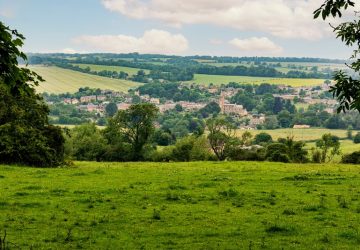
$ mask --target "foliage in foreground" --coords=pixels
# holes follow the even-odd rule
[[[48,124],[48,115],[49,111],[41,96],[35,93],[34,87],[42,80],[37,74],[27,69],[18,67],[18,56],[25,60],[27,56],[18,49],[23,45],[24,37],[15,30],[10,29],[0,22],[0,123],[0,163],[15,163],[31,165],[43,167],[56,166],[63,163],[65,141],[60,128]]]
[[[54,169],[40,169],[4,166],[0,166],[0,186],[5,187],[0,193],[0,237],[7,231],[6,240],[9,246],[24,249],[74,249],[79,248],[90,249],[257,249],[357,249],[360,241],[359,234],[360,207],[359,184],[360,179],[358,166],[330,165],[300,165],[295,164],[230,162],[221,163],[213,162],[185,163],[84,163],[75,163],[74,168]]]

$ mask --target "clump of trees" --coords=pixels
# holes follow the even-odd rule
[[[55,126],[49,125],[48,118],[49,110],[47,106],[40,95],[36,94],[34,87],[43,79],[40,76],[26,68],[19,67],[18,62],[18,57],[25,61],[27,57],[20,49],[25,38],[15,30],[12,30],[0,22],[0,109],[0,163],[13,164],[23,164],[41,167],[52,167],[60,165],[64,162],[64,138],[61,129]]]

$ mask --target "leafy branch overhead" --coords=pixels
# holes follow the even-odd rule
[[[339,101],[339,105],[338,112],[350,110],[356,110],[360,111],[360,83],[358,75],[360,70],[360,60],[358,57],[360,50],[360,21],[357,12],[355,12],[355,20],[341,23],[333,28],[334,32],[341,41],[345,43],[345,46],[354,47],[353,53],[350,58],[353,62],[351,64],[347,65],[351,71],[356,72],[354,77],[343,71],[336,72],[334,76],[335,84],[330,91]],[[350,0],[327,0],[320,8],[314,11],[314,19],[319,18],[321,14],[323,21],[330,17],[342,17],[342,12],[346,10],[350,7],[355,8],[355,2]]]

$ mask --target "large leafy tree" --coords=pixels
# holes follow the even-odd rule
[[[64,154],[64,138],[60,128],[49,125],[48,120],[49,109],[40,95],[36,94],[34,87],[43,79],[35,73],[18,65],[18,57],[26,61],[26,55],[20,51],[22,45],[25,38],[15,30],[12,30],[0,21],[0,163],[13,163],[30,165],[44,167],[57,166],[63,162]]]
[[[119,148],[119,154],[126,153],[129,157],[127,158],[116,157],[119,159],[135,161],[139,161],[144,159],[144,147],[149,141],[155,130],[154,124],[158,111],[157,107],[155,105],[146,103],[131,105],[130,108],[126,110],[120,110],[113,118],[109,119],[109,124],[104,133],[110,144]],[[124,149],[130,149],[125,152]]]
[[[340,103],[338,110],[338,112],[350,110],[356,110],[360,111],[360,82],[359,77],[353,77],[342,70],[335,73],[334,79],[336,83],[330,90]],[[354,11],[355,17],[354,21],[346,21],[336,26],[332,26],[338,38],[340,38],[348,47],[355,47],[350,58],[352,62],[348,66],[351,70],[355,72],[357,76],[359,75],[360,67],[360,60],[358,57],[360,50],[360,22],[358,12]],[[318,9],[314,11],[314,18],[318,18],[320,17],[325,20],[331,17],[335,18],[344,16],[341,13],[350,8],[355,8],[355,2],[352,0],[326,0]]]

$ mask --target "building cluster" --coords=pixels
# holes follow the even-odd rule
[[[228,115],[242,119],[247,120],[246,124],[241,128],[246,129],[252,129],[264,123],[266,118],[264,114],[254,114],[248,111],[241,105],[229,103],[229,99],[238,93],[239,89],[229,87],[211,86],[200,85],[199,88],[203,91],[213,94],[214,97],[209,100],[209,102],[214,101],[218,103],[222,113]],[[134,96],[121,93],[109,90],[105,90],[99,95],[95,95],[83,96],[79,98],[64,98],[62,103],[76,105],[79,110],[85,110],[89,112],[94,112],[100,115],[104,115],[106,106],[111,102],[116,102],[118,110],[125,110],[129,108],[133,102]],[[275,94],[272,96],[287,100],[301,102],[307,104],[324,104],[326,107],[325,111],[329,113],[334,113],[338,103],[336,100],[328,98],[324,98],[323,94],[331,88],[328,84],[323,84],[322,86],[314,88],[315,87],[292,87],[283,85],[277,86],[282,90],[283,94]],[[141,95],[137,90],[134,94],[143,102],[151,103],[157,106],[162,113],[169,110],[175,109],[177,105],[181,106],[184,111],[196,111],[205,107],[208,103],[199,103],[183,101],[175,102],[171,100],[167,100],[163,102],[158,98],[154,98],[148,95]],[[308,126],[306,125],[298,125],[301,126]]]

